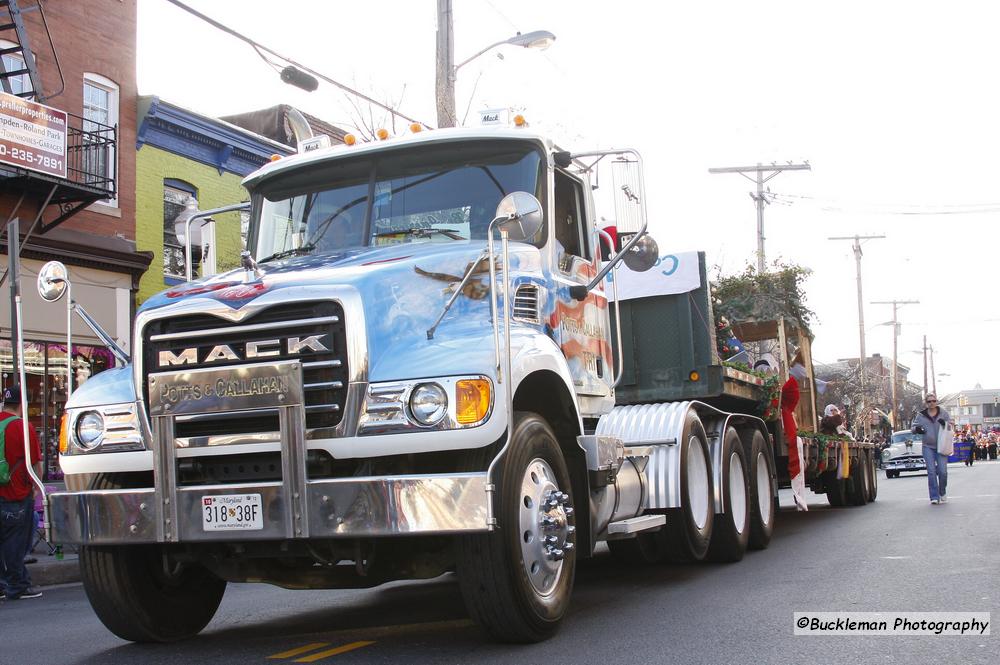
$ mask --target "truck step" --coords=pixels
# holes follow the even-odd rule
[[[633,534],[643,531],[661,528],[666,522],[666,516],[657,514],[650,514],[609,523],[607,530],[608,535],[610,539],[626,538]]]

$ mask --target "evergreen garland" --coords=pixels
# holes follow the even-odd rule
[[[805,305],[804,282],[812,270],[793,264],[784,264],[776,259],[768,271],[759,274],[755,265],[748,265],[741,274],[724,277],[720,275],[713,286],[713,302],[717,321],[728,320],[746,322],[776,320],[779,316],[793,321],[806,331],[815,313]]]

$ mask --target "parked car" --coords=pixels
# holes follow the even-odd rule
[[[887,478],[897,477],[903,472],[926,472],[926,463],[922,454],[922,435],[912,433],[908,430],[893,432],[889,446],[882,451],[883,465]]]

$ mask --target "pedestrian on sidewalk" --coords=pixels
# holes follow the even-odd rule
[[[947,486],[947,473],[948,455],[938,453],[938,439],[939,431],[950,421],[950,416],[944,409],[939,407],[936,395],[932,393],[928,393],[925,399],[926,408],[917,413],[911,427],[911,431],[922,436],[922,453],[927,466],[930,503],[934,505],[947,502],[946,490]]]
[[[26,467],[25,460],[20,386],[14,385],[3,391],[3,409],[0,413],[0,439],[3,443],[3,454],[9,469],[9,482],[0,486],[0,596],[8,600],[13,600],[38,597],[42,594],[31,586],[30,575],[24,563],[25,553],[30,543],[35,520],[34,507],[34,488]],[[37,434],[29,423],[30,459],[36,474],[41,474],[41,451]]]

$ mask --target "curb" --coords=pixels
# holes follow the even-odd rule
[[[38,562],[27,566],[33,585],[41,587],[80,582],[81,578],[78,557],[74,555],[68,555],[62,560],[55,559],[55,557],[42,554],[38,557]]]

